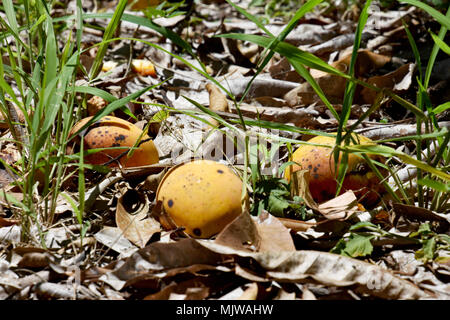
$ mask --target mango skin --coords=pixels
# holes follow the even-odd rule
[[[106,116],[90,126],[84,136],[84,146],[85,150],[100,148],[123,147],[129,148],[103,150],[90,155],[86,155],[84,161],[89,164],[100,165],[107,163],[109,161],[118,157],[124,152],[129,150],[136,142],[143,131],[128,121],[112,116]],[[152,140],[140,144],[134,151],[130,158],[125,154],[119,159],[108,164],[109,167],[117,167],[119,162],[122,167],[134,167],[154,164],[159,162],[159,157],[157,149]],[[73,135],[89,121],[93,117],[88,117],[79,121],[71,130],[69,136]],[[144,134],[140,141],[150,139],[148,135]],[[75,144],[79,143],[79,139],[75,139]]]
[[[336,193],[337,185],[337,178],[334,168],[334,160],[332,148],[320,147],[308,145],[302,145],[293,153],[291,161],[297,162],[301,166],[295,165],[287,167],[285,171],[285,177],[289,181],[292,173],[301,169],[309,171],[310,176],[309,187],[312,197],[318,204],[334,198]],[[379,179],[375,174],[368,166],[364,159],[359,156],[349,153],[347,174],[344,179],[341,194],[349,190],[353,190],[356,196],[364,206],[370,208],[379,202],[380,196],[385,190]],[[307,142],[325,145],[335,146],[335,137],[315,136]],[[372,140],[363,136],[354,134],[354,136],[361,145],[375,144]],[[367,155],[372,159],[384,163],[385,159],[377,155]],[[339,162],[341,161],[342,154],[341,152]],[[383,174],[385,171],[380,170]]]
[[[171,169],[165,176],[159,186],[156,197],[158,201],[162,201],[164,211],[173,221],[177,227],[184,227],[187,234],[195,238],[209,238],[218,233],[242,213],[241,196],[243,184],[239,177],[227,166],[214,161],[206,160],[197,160]]]

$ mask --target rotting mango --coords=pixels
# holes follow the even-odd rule
[[[309,140],[309,143],[332,146],[330,148],[303,144],[293,153],[291,161],[298,163],[300,165],[292,165],[286,168],[285,173],[285,177],[289,181],[293,172],[300,170],[308,170],[310,178],[309,181],[309,189],[313,198],[316,202],[321,203],[334,198],[337,190],[337,174],[335,174],[335,166],[333,154],[333,147],[335,144],[335,138],[330,136],[316,136]],[[385,190],[379,179],[360,155],[348,153],[348,169],[342,185],[341,193],[352,189],[362,204],[369,208],[379,202],[380,196]],[[352,134],[358,144],[365,145],[375,144],[368,138],[361,135]],[[367,155],[373,160],[384,163],[385,159],[377,155]],[[340,152],[339,165],[342,157]]]
[[[89,126],[86,131],[81,133],[84,138],[84,146],[85,150],[102,148],[115,148],[113,149],[107,149],[91,154],[85,156],[85,162],[91,164],[102,164],[109,163],[108,167],[116,167],[120,164],[123,167],[135,167],[154,164],[159,162],[158,150],[153,142],[147,134],[142,134],[142,130],[137,127],[128,121],[112,116],[106,116]],[[93,117],[88,117],[79,121],[70,131],[69,138],[77,132]],[[76,137],[68,149],[68,153],[72,153],[79,145],[80,141],[80,137]],[[129,158],[127,154],[141,136],[141,143],[138,144]]]
[[[240,178],[227,166],[214,161],[206,160],[197,160],[173,168],[166,173],[158,188],[156,196],[157,200],[162,201],[163,209],[177,227],[183,227],[186,233],[195,238],[208,238],[218,233],[228,224],[242,213],[242,204],[241,197],[243,184]]]

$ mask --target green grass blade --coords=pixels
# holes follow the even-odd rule
[[[446,173],[441,169],[436,168],[414,158],[402,152],[396,150],[392,148],[386,146],[376,145],[353,145],[351,146],[340,146],[341,150],[346,150],[350,152],[368,154],[376,154],[381,155],[385,157],[397,157],[406,164],[410,164],[414,166],[430,173],[440,178],[445,180],[450,181],[450,174]]]
[[[54,32],[52,19],[48,16],[45,23],[46,27],[46,37],[45,60],[44,83],[44,88],[55,79],[57,75],[57,68],[59,64],[58,60],[56,39]]]
[[[447,45],[443,40],[433,33],[434,32],[429,31],[434,41],[439,48],[448,55],[450,55],[450,46]]]
[[[95,87],[83,86],[76,86],[73,88],[76,92],[80,93],[84,93],[94,95],[102,98],[108,102],[112,102],[117,100],[117,98],[108,92]]]
[[[137,16],[130,14],[124,13],[121,18],[123,20],[138,25],[147,27],[159,33],[163,36],[169,39],[176,45],[184,49],[193,57],[199,62],[203,70],[207,70],[201,61],[200,61],[190,45],[174,32],[166,27],[161,26],[146,18]],[[83,13],[83,19],[111,19],[113,15],[112,13]],[[54,21],[56,22],[69,20],[75,18],[75,16],[65,16],[63,17],[55,18]]]
[[[149,86],[131,94],[126,97],[119,99],[114,101],[104,108],[98,113],[73,135],[74,136],[78,135],[78,134],[89,126],[93,123],[97,121],[101,118],[108,115],[114,111],[122,107],[131,101],[137,98],[146,92],[160,85],[165,82],[163,82],[152,86]]]
[[[336,144],[340,146],[344,129],[345,128],[350,117],[351,109],[356,88],[356,84],[351,81],[347,81],[345,89],[344,98],[336,136]],[[362,33],[368,18],[368,10],[372,0],[367,0],[363,9],[360,15],[356,31],[355,32],[355,37],[349,69],[348,75],[351,77],[355,77],[355,67],[360,46],[361,43]],[[347,163],[348,155],[344,154],[341,161],[341,165],[338,165],[340,150],[335,148],[334,155],[335,170],[338,172],[337,183],[338,181],[336,195],[340,193],[341,189],[348,167]],[[347,145],[350,139],[347,139],[345,142]]]
[[[439,114],[450,108],[450,102],[446,102],[446,103],[440,105],[433,109],[433,113],[435,114]]]
[[[428,13],[429,14],[444,27],[447,29],[450,29],[450,20],[448,16],[449,15],[445,16],[441,13],[435,9],[425,3],[421,1],[415,0],[399,0],[399,2],[403,3],[407,3],[411,5],[413,5],[422,9]]]
[[[332,74],[341,76],[345,78],[349,78],[346,74],[334,68],[319,58],[312,54],[301,50],[294,46],[288,43],[284,42],[279,42],[273,50],[277,52],[283,56],[291,60],[295,60],[311,68],[323,71]],[[270,47],[273,40],[270,38],[262,36],[246,34],[234,33],[229,34],[217,35],[217,37],[223,37],[252,42],[266,48]]]
[[[241,7],[235,4],[231,1],[230,0],[226,0],[227,3],[233,7],[240,13],[244,16],[250,21],[251,21],[263,31],[268,35],[275,37],[274,36],[262,23],[261,23],[259,19],[255,18],[257,17],[251,14]]]
[[[429,187],[437,191],[446,193],[450,192],[450,183],[445,184],[439,181],[428,179],[421,179],[417,181],[418,184]]]
[[[435,44],[430,55],[428,63],[425,74],[424,85],[425,89],[427,89],[431,75],[435,60],[439,51],[439,47],[435,42]],[[438,38],[442,40],[445,36],[449,27],[450,26],[443,25],[442,26],[438,34]],[[450,6],[447,11],[446,17],[445,17],[450,24]]]
[[[127,4],[127,0],[120,0],[108,25],[105,31],[103,38],[103,42],[100,46],[90,71],[90,78],[92,79],[96,78],[100,71],[101,71],[101,67],[103,63],[104,56],[107,50],[107,42],[105,42],[113,37],[120,23],[121,18]]]

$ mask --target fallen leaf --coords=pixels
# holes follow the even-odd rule
[[[290,174],[292,183],[291,186],[291,192],[294,196],[298,196],[302,198],[307,206],[312,209],[316,210],[318,209],[318,205],[313,198],[310,192],[309,187],[309,181],[310,177],[309,170],[298,170]]]
[[[449,228],[450,224],[449,219],[439,215],[428,209],[415,206],[398,203],[393,204],[394,211],[394,215],[392,218],[394,226],[399,219],[401,215],[402,216],[411,220],[419,221],[423,222],[428,221],[432,222],[433,221],[440,223],[439,224],[444,233]]]
[[[127,257],[131,255],[138,250],[129,240],[124,237],[122,232],[119,228],[111,227],[106,226],[101,230],[94,235],[95,239],[99,242],[119,253],[120,253],[122,257]]]
[[[48,254],[41,252],[28,252],[23,255],[21,260],[17,263],[20,268],[43,268],[48,266],[50,260]]]
[[[342,103],[343,98],[347,81],[345,78],[327,73],[319,70],[311,70],[311,75],[315,78],[317,83],[320,87],[331,103]],[[373,53],[368,50],[359,50],[355,65],[355,77],[361,78],[367,73],[380,68],[390,61],[391,58],[386,56]],[[294,89],[285,94],[284,98],[291,107],[299,105],[308,105],[320,100],[315,91],[309,83],[305,82]],[[350,65],[352,55],[350,54],[330,64],[341,72],[347,73]]]
[[[414,72],[415,64],[409,63],[411,64],[406,64],[394,71],[385,75],[372,77],[367,80],[367,83],[380,88],[384,88],[392,90],[397,93],[406,90],[411,86]],[[363,102],[369,104],[373,104],[377,96],[377,92],[369,88],[364,87],[361,91],[360,95]]]
[[[0,228],[0,243],[18,243],[20,242],[21,234],[21,227],[17,225],[12,225],[12,226]]]
[[[9,226],[16,225],[20,224],[21,221],[19,219],[7,218],[0,217],[0,227],[5,227]]]
[[[295,246],[291,235],[289,231],[278,218],[272,215],[265,211],[257,216],[257,222],[256,226],[261,239],[259,251],[261,252],[270,251],[296,251]]]
[[[216,112],[217,111],[223,111],[221,112],[229,111],[229,107],[227,98],[226,98],[225,94],[222,93],[219,88],[211,83],[206,84],[206,88],[209,94],[209,107],[212,111]],[[215,127],[219,126],[219,122],[217,120],[210,118],[209,123],[210,121],[214,128]]]
[[[124,287],[144,279],[158,282],[161,277],[172,276],[178,273],[189,272],[196,273],[201,270],[217,269],[216,265],[224,259],[221,255],[211,251],[190,238],[186,238],[176,242],[168,243],[154,242],[142,249],[140,249],[128,258],[121,260],[113,271],[105,274],[100,277],[101,280],[109,284],[118,291]],[[220,267],[222,271],[225,268]]]
[[[279,280],[295,282],[302,282],[312,279],[322,284],[338,286],[356,286],[359,291],[370,294],[377,297],[388,299],[397,299],[404,300],[426,298],[430,296],[410,282],[395,276],[389,271],[375,265],[362,261],[331,253],[310,250],[304,251],[303,250],[288,252],[284,251],[252,253],[241,251],[231,249],[231,248],[202,240],[197,240],[198,243],[214,252],[227,255],[236,255],[240,257],[249,257],[255,260],[265,271],[265,281],[274,280]]]
[[[248,212],[244,212],[229,224],[219,233],[214,241],[219,244],[226,245],[240,250],[253,251],[258,251],[262,240],[259,234],[259,231],[255,223]]]
[[[328,219],[339,219],[343,220],[347,219],[355,213],[359,211],[359,209],[356,196],[354,195],[353,191],[349,190],[335,198],[318,205],[317,210],[322,214]]]
[[[256,300],[256,299],[258,295],[258,284],[254,282],[249,285],[238,299],[239,300]]]
[[[308,230],[308,229],[317,225],[317,223],[313,222],[308,222],[292,219],[279,217],[278,219],[286,228],[290,229],[295,232],[304,231]]]
[[[124,237],[128,239],[139,247],[143,248],[154,233],[159,232],[161,227],[158,221],[151,217],[147,217],[149,212],[149,202],[146,196],[132,189],[125,192],[118,200],[116,212],[116,225],[122,230]]]

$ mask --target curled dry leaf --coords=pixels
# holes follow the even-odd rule
[[[294,196],[298,196],[302,198],[307,206],[312,209],[316,210],[318,209],[318,205],[313,198],[310,192],[309,188],[309,184],[310,174],[308,170],[299,170],[291,173],[291,182],[292,180],[291,188],[291,192]]]
[[[12,226],[0,228],[0,243],[18,243],[20,242],[21,234],[21,227],[17,225],[12,225]]]
[[[295,282],[303,282],[312,279],[316,281],[327,285],[342,286],[356,286],[358,291],[370,294],[377,297],[388,299],[400,299],[400,300],[425,298],[429,297],[426,293],[410,282],[397,277],[387,270],[375,265],[362,261],[330,253],[310,250],[306,251],[301,250],[297,251],[287,252],[287,251],[252,253],[234,250],[228,247],[201,240],[196,240],[203,246],[214,252],[226,255],[236,255],[242,257],[250,257],[257,261],[266,272],[264,276],[266,281],[273,280]],[[253,276],[251,281],[256,281]]]
[[[3,274],[0,278],[0,285],[8,288],[11,294],[16,291],[19,291],[27,287],[35,285],[42,282],[49,281],[50,277],[50,271],[45,271],[43,270],[19,279],[17,278],[12,278]]]
[[[379,88],[384,88],[392,90],[395,92],[403,91],[408,89],[412,83],[412,81],[415,65],[411,63],[403,66],[392,72],[385,75],[379,76],[375,76],[368,79],[368,83]],[[377,92],[368,88],[363,88],[361,91],[361,98],[363,102],[369,104],[373,104],[377,96]]]
[[[48,256],[46,253],[40,252],[28,252],[23,255],[21,260],[18,262],[18,266],[22,268],[43,268],[48,266],[50,261]]]
[[[317,119],[320,113],[314,110],[298,109],[287,107],[271,107],[263,106],[241,105],[240,110],[244,116],[248,117],[252,119],[258,118],[258,119],[277,122],[282,123],[292,123],[296,126],[304,128],[315,128],[315,129],[323,127],[321,123]],[[237,110],[233,105],[231,109],[233,113],[237,114]]]
[[[20,224],[21,221],[19,219],[7,218],[0,217],[0,227],[5,227],[9,226],[16,225]]]
[[[315,79],[331,103],[338,103],[342,102],[346,84],[346,79],[339,76],[329,74],[325,72],[317,70],[312,70],[311,74]],[[367,73],[380,68],[390,61],[391,58],[386,56],[373,53],[368,50],[359,50],[355,66],[355,77],[361,77]],[[308,105],[320,100],[311,86],[307,81],[298,87],[288,92],[284,97],[290,107],[298,105]],[[351,54],[330,64],[340,71],[347,73],[351,62]]]
[[[217,264],[223,259],[221,255],[214,252],[206,248],[191,238],[187,238],[173,243],[167,243],[155,242],[138,251],[124,261],[120,262],[114,271],[104,274],[100,279],[106,282],[118,291],[123,287],[136,281],[142,277],[148,279],[164,277],[170,273],[172,275],[183,272],[197,272],[203,269],[215,269]]]
[[[253,81],[246,98],[253,98],[265,96],[276,97],[282,97],[288,92],[298,86],[298,83],[273,79],[261,79],[257,78]],[[236,97],[240,98],[245,91],[247,85],[251,78],[252,77],[241,77],[230,81],[225,81],[221,84],[226,88],[230,90]]]
[[[254,282],[249,285],[238,299],[239,300],[256,300],[258,295],[258,284]]]
[[[86,288],[82,286],[77,286],[76,291],[73,285],[69,284],[61,284],[48,282],[44,282],[39,284],[35,286],[36,294],[42,298],[51,298],[69,300],[89,300],[98,299],[98,297],[92,294],[92,292]]]
[[[342,194],[335,198],[325,202],[319,205],[317,209],[322,214],[328,219],[347,219],[359,210],[357,203],[357,199],[352,190],[350,190]]]
[[[261,252],[272,251],[296,251],[295,246],[292,238],[289,231],[280,220],[267,212],[263,211],[257,218],[256,226],[261,239],[259,251]]]
[[[149,175],[147,177],[144,182],[142,187],[144,191],[145,190],[152,191],[152,192],[156,192],[158,187],[164,176],[168,170],[168,168],[166,168],[161,171],[161,172]]]
[[[309,222],[292,219],[286,218],[278,218],[279,221],[287,228],[295,232],[302,232],[307,230],[312,227],[313,227],[318,223],[313,222]]]
[[[355,65],[355,77],[362,76],[367,73],[380,68],[387,64],[391,59],[391,58],[387,56],[374,53],[368,50],[359,50]],[[348,72],[351,61],[352,54],[348,54],[342,58],[330,64],[332,66],[342,72]],[[314,78],[318,78],[329,74],[325,72],[318,70],[311,70],[311,74]]]
[[[219,88],[211,83],[206,84],[206,88],[209,94],[209,107],[212,111],[216,112],[217,111],[223,111],[221,112],[229,111],[229,107],[227,98],[226,98],[225,94],[222,93]],[[215,127],[219,126],[219,122],[218,121],[214,119],[210,119],[211,124]]]
[[[246,251],[256,251],[260,248],[261,240],[257,226],[248,212],[244,212],[240,215],[224,228],[217,236],[215,240],[216,243],[232,247],[233,248]]]
[[[124,237],[128,239],[142,249],[153,234],[161,230],[160,223],[151,217],[148,217],[149,207],[149,201],[144,195],[134,190],[128,190],[119,198],[116,211],[116,224],[123,232]]]
[[[449,228],[450,224],[449,219],[439,215],[428,209],[414,206],[397,203],[393,203],[394,211],[394,225],[398,221],[399,217],[403,216],[409,219],[423,222],[427,221],[434,222],[432,221],[439,223],[441,229],[445,232]]]
[[[181,297],[185,298],[182,300],[202,300],[208,297],[210,293],[211,279],[207,278],[196,278],[176,283],[172,283],[157,293],[146,296],[143,300],[169,300],[175,298],[175,296]]]
[[[88,100],[87,103],[87,108],[89,116],[93,116],[103,109],[108,105],[108,102],[104,99],[98,96],[94,96]]]

